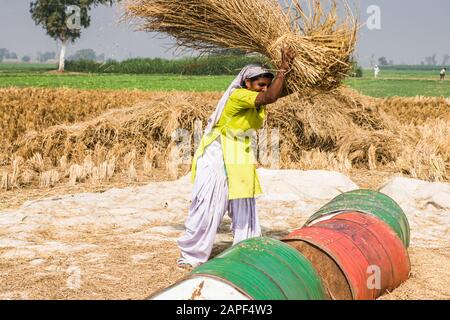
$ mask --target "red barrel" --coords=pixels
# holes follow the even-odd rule
[[[283,240],[299,250],[313,263],[322,278],[329,295],[333,298],[338,299],[352,298],[356,300],[372,300],[397,287],[409,277],[410,265],[408,254],[402,242],[387,224],[373,216],[362,214],[358,212],[347,212],[337,215],[330,219],[294,231]],[[324,253],[339,267],[333,267],[333,263],[318,256]],[[345,296],[345,286],[342,280],[345,276],[350,297]]]

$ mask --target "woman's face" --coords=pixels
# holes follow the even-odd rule
[[[258,92],[263,92],[267,91],[267,90],[270,85],[272,81],[273,80],[269,77],[262,77],[252,81],[249,79],[248,78],[245,82],[247,89]]]

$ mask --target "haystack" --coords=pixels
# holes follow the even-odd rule
[[[315,167],[330,168],[330,163],[337,162],[333,169],[342,169],[357,166],[368,168],[374,168],[378,165],[385,165],[394,161],[398,155],[402,143],[398,122],[361,96],[346,88],[341,88],[332,92],[319,94],[313,97],[300,97],[293,95],[281,100],[270,107],[267,116],[267,128],[280,128],[281,134],[281,154],[284,165],[288,167],[303,167],[305,159],[309,152],[323,152],[328,153],[323,164],[315,162]]]
[[[117,109],[107,109],[113,105],[101,103],[107,95],[101,92],[66,89],[65,95],[55,95],[49,103],[40,103],[40,112],[32,112],[19,122],[32,130],[17,135],[17,139],[3,139],[3,150],[0,155],[8,164],[0,168],[1,188],[6,189],[26,185],[36,185],[51,186],[57,182],[102,181],[107,180],[118,173],[126,175],[130,180],[154,174],[156,167],[167,173],[167,178],[174,178],[188,172],[189,166],[171,162],[173,147],[177,142],[172,133],[178,129],[184,130],[190,134],[191,156],[194,152],[195,136],[200,134],[222,93],[149,93],[122,91]],[[389,170],[428,180],[448,180],[450,176],[450,137],[448,117],[450,109],[438,99],[440,114],[430,112],[428,116],[419,112],[404,118],[403,113],[393,112],[395,104],[417,111],[423,106],[423,100],[394,98],[383,100],[362,96],[347,88],[340,88],[331,92],[308,96],[290,95],[267,107],[267,114],[263,129],[267,134],[265,143],[270,144],[274,130],[279,132],[279,164],[281,168],[328,169],[346,172],[352,168]],[[98,108],[91,108],[91,104],[80,105],[71,113],[74,118],[56,117],[48,119],[48,114],[58,114],[59,108],[64,112],[75,94],[91,99]],[[16,90],[17,106],[27,105],[31,111],[35,100],[28,89]],[[272,166],[263,159],[259,158],[262,166]],[[428,109],[433,109],[434,101],[429,100]],[[258,137],[258,144],[263,143],[264,135]],[[415,125],[416,118],[423,119],[420,125]],[[130,107],[126,101],[139,101]],[[4,95],[9,96],[10,92],[5,90]],[[103,108],[103,113],[96,115]]]
[[[130,0],[125,4],[126,17],[135,21],[139,29],[151,32],[159,32],[175,38],[179,47],[207,51],[218,48],[239,49],[249,53],[259,53],[269,58],[275,67],[279,66],[281,59],[280,49],[284,45],[289,45],[297,54],[287,80],[287,87],[293,92],[305,92],[311,89],[329,90],[338,87],[344,77],[349,73],[351,56],[354,50],[358,25],[346,2],[344,2],[344,13],[339,21],[338,14],[339,9],[335,0],[330,0],[326,10],[319,0],[308,0],[304,8],[300,0],[293,0],[283,6],[276,0],[186,0],[182,1],[170,0]]]
[[[172,150],[177,142],[173,134],[178,128],[186,131],[191,137],[189,154],[194,153],[196,131],[202,130],[220,95],[207,93],[173,93],[169,95],[155,96],[134,106],[110,110],[97,117],[82,122],[52,126],[40,132],[30,131],[10,146],[12,160],[18,157],[25,159],[20,167],[20,172],[31,170],[42,175],[45,171],[59,168],[63,176],[79,176],[84,178],[98,176],[97,171],[114,163],[115,170],[132,172],[134,177],[136,168],[147,172],[156,167],[177,171],[171,165]],[[378,110],[370,105],[365,105],[359,97],[343,89],[330,93],[304,98],[293,95],[286,99],[282,99],[268,109],[264,129],[270,136],[274,129],[278,130],[281,156],[280,163],[282,168],[305,167],[307,159],[315,159],[313,165],[317,168],[349,169],[353,166],[374,167],[392,162],[398,156],[400,141],[394,132],[395,123],[387,117],[383,118]],[[188,165],[181,168],[185,173],[190,169]],[[318,154],[324,159],[321,164],[317,160]],[[109,176],[104,169],[104,176]]]
[[[5,155],[12,153],[9,146],[29,130],[40,131],[57,124],[80,122],[100,114],[106,110],[122,107],[129,107],[134,105],[139,101],[157,96],[162,94],[151,92],[120,90],[83,90],[60,88],[0,88],[0,166],[12,160]]]

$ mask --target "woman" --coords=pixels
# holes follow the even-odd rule
[[[253,130],[257,130],[262,126],[265,115],[265,106],[274,102],[286,94],[284,89],[285,75],[295,56],[294,52],[288,48],[281,49],[282,62],[276,77],[268,70],[255,64],[244,67],[221,98],[215,111],[210,118],[192,164],[192,179],[194,183],[193,195],[188,218],[185,224],[186,230],[185,234],[177,240],[182,255],[178,260],[178,265],[182,267],[195,267],[207,261],[212,249],[217,230],[227,209],[232,222],[232,229],[234,237],[233,245],[248,238],[260,236],[261,232],[255,206],[255,196],[262,193],[255,166],[254,157],[249,137]]]

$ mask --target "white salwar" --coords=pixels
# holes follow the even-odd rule
[[[195,267],[207,261],[211,253],[218,228],[227,210],[232,222],[231,228],[234,236],[233,246],[243,240],[261,235],[261,230],[256,211],[255,198],[228,199],[228,184],[221,145],[219,137],[206,147],[203,154],[197,160],[197,167],[191,204],[188,217],[185,224],[186,230],[183,236],[177,239],[181,254],[178,264],[189,264]],[[218,122],[225,107],[226,102],[234,90],[243,86],[246,80],[264,74],[271,72],[267,69],[257,64],[251,64],[244,67],[229,86],[219,101],[215,110],[209,118],[204,134],[210,134]]]
[[[178,243],[181,253],[181,257],[178,261],[179,264],[189,264],[195,267],[207,261],[211,253],[217,231],[227,210],[232,222],[231,228],[234,236],[233,246],[244,239],[261,236],[261,230],[256,211],[255,198],[248,198],[228,200],[228,183],[224,163],[222,149],[219,136],[217,139],[207,146],[202,156],[198,158],[197,165],[197,172],[194,184],[191,204],[188,217],[185,223],[186,230],[182,237],[178,238]]]

